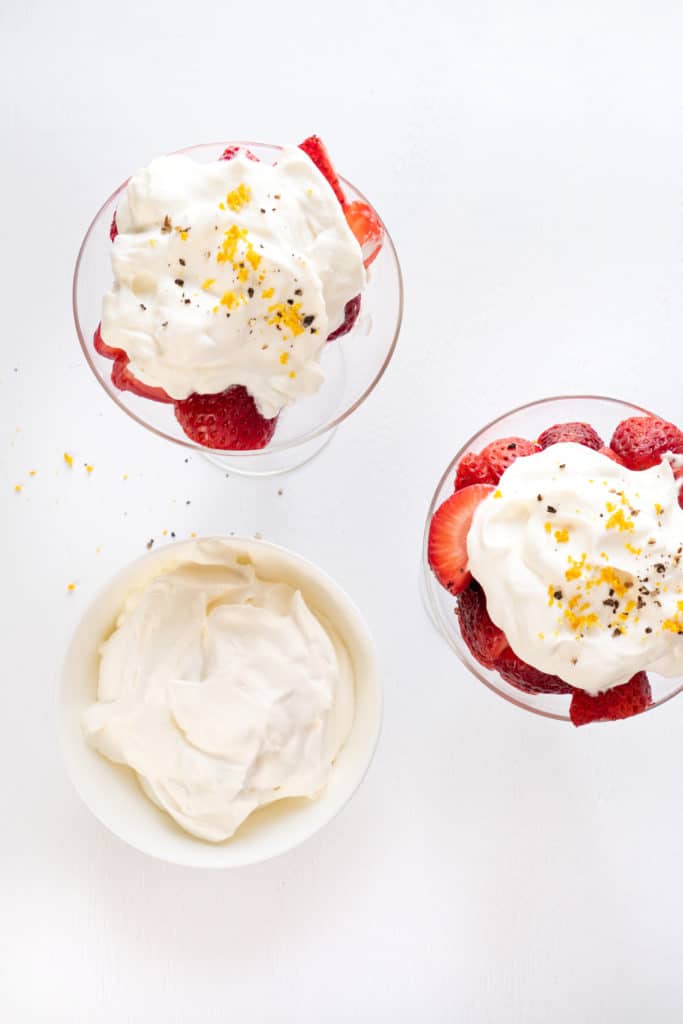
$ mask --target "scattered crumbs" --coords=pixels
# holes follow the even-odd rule
[[[122,478],[124,481],[129,479],[127,472],[126,474],[123,474]]]
[[[16,493],[20,493],[22,490],[23,489],[21,484],[15,484],[14,489]]]
[[[64,461],[70,468],[73,467],[73,458],[68,452],[64,452],[63,457]]]
[[[167,536],[168,534],[168,532],[165,528],[162,532],[162,536]]]
[[[172,530],[170,534],[171,538],[175,538],[176,536],[175,532],[173,531]]]
[[[96,554],[102,553],[101,552],[102,548],[98,546],[96,549]]]
[[[29,472],[29,476],[31,477],[35,477],[37,473],[37,471],[35,470],[30,470]]]
[[[279,489],[277,493],[278,493],[278,496],[282,496],[284,492],[283,489]]]
[[[192,538],[196,538],[197,536],[196,532],[194,531],[192,531],[190,535]]]
[[[262,534],[259,532],[255,532],[254,537],[256,538],[254,539],[261,540],[262,538]]]
[[[75,583],[72,582],[67,585],[67,592],[71,592],[75,591],[76,587]]]
[[[94,466],[90,464],[86,463],[85,468],[88,474],[92,473],[94,469]]]
[[[191,502],[190,500],[186,500],[186,503],[185,501],[186,506],[188,506],[192,503]]]
[[[154,544],[154,539],[152,538],[147,542],[146,546],[147,550],[151,550]]]
[[[493,495],[494,500],[495,499],[499,499],[503,497],[502,491],[500,489],[496,489],[496,490]]]
[[[538,502],[542,502],[543,500],[543,496],[540,494],[537,495],[537,500]]]

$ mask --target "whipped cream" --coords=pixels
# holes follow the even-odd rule
[[[345,303],[361,291],[366,279],[361,249],[328,182],[302,149],[285,146],[274,165],[249,159],[243,152],[230,160],[201,164],[184,155],[159,157],[131,178],[116,211],[118,234],[111,249],[115,286],[103,299],[101,333],[104,343],[128,353],[130,372],[143,383],[163,388],[173,399],[184,399],[194,392],[211,395],[234,385],[245,385],[265,418],[276,416],[284,406],[318,390],[324,379],[319,360],[328,334],[342,322]]]
[[[664,676],[683,675],[683,511],[678,504],[678,486],[669,460],[645,471],[630,471],[603,455],[579,444],[563,443],[515,461],[503,474],[497,489],[477,507],[467,541],[470,571],[483,587],[491,620],[504,631],[513,652],[532,665],[592,694],[626,683],[637,671],[649,669]]]
[[[184,558],[128,596],[112,634],[102,645],[97,702],[84,711],[82,725],[87,742],[111,761],[132,767],[145,793],[187,831],[208,841],[226,840],[257,807],[287,797],[313,797],[326,785],[334,761],[348,735],[354,714],[354,679],[348,651],[332,625],[315,614],[295,586],[259,577],[250,559],[225,541],[200,541],[184,552]]]

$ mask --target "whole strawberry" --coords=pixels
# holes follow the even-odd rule
[[[604,447],[604,443],[600,437],[591,425],[583,422],[571,422],[551,426],[538,437],[538,445],[543,449],[558,443],[577,443],[597,451]]]
[[[683,453],[683,432],[673,424],[658,418],[645,416],[628,418],[618,425],[613,435],[610,446],[628,468],[641,471],[656,465],[661,461],[661,456],[667,452],[678,454]]]
[[[203,395],[195,393],[175,404],[175,415],[187,436],[197,443],[209,448],[225,450],[251,450],[262,449],[271,441],[278,418],[266,419],[259,413],[254,400],[245,387],[238,385],[216,394]]]
[[[538,444],[519,437],[508,437],[492,442],[484,448],[480,454],[482,459],[489,467],[491,473],[494,478],[493,482],[497,483],[505,471],[518,458],[537,453],[540,449]]]

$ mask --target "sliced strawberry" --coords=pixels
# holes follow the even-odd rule
[[[488,614],[484,591],[476,581],[472,580],[468,588],[459,594],[456,611],[463,639],[473,656],[487,668],[492,668],[497,659],[509,647],[504,633],[493,623]]]
[[[242,147],[236,146],[231,146],[226,148],[218,160],[228,161],[236,157],[242,150],[247,158],[255,162],[260,162],[259,158],[248,149],[242,149]]]
[[[670,452],[677,454],[683,453],[683,432],[673,424],[655,417],[632,417],[623,421],[617,426],[611,441],[611,448],[621,457],[628,468],[636,470],[646,469],[658,464],[663,454]]]
[[[626,465],[623,459],[615,452],[609,447],[603,446],[605,447],[600,448],[599,452],[613,461],[622,466]]]
[[[539,445],[519,437],[509,437],[494,441],[485,447],[480,454],[481,459],[489,468],[493,483],[497,483],[504,472],[517,458],[530,455],[540,451]]]
[[[472,579],[468,570],[467,537],[474,513],[480,502],[492,492],[493,487],[486,485],[474,485],[455,492],[435,512],[431,521],[428,539],[428,561],[440,584],[453,594],[458,594],[466,588]]]
[[[497,481],[489,465],[479,453],[469,452],[458,463],[455,482],[455,491],[476,484],[495,484]]]
[[[173,404],[174,400],[162,388],[148,385],[138,380],[128,369],[129,357],[125,352],[120,352],[115,358],[111,373],[111,381],[120,391],[128,391],[146,399],[169,404]]]
[[[346,303],[344,309],[344,318],[342,322],[326,339],[328,342],[336,340],[350,332],[354,326],[359,316],[361,305],[361,295],[359,294]]]
[[[535,694],[545,693],[556,694],[565,694],[574,692],[572,686],[557,676],[545,673],[526,663],[513,652],[510,647],[499,658],[494,667],[507,682],[525,692]]]
[[[264,448],[271,441],[278,418],[266,419],[259,413],[254,400],[245,387],[240,385],[231,387],[220,393],[207,395],[193,394],[186,399],[176,402],[175,409],[176,418],[187,435],[194,441],[206,447],[215,449],[252,450]]]
[[[583,445],[597,451],[601,449],[605,444],[591,425],[583,422],[570,422],[552,426],[543,432],[538,439],[538,443],[543,450],[554,444],[571,442]]]
[[[113,243],[118,234],[118,230],[116,218],[116,211],[114,211],[110,227],[109,234],[111,242]]]
[[[640,713],[647,709],[652,703],[650,684],[646,673],[641,671],[624,684],[593,696],[580,689],[574,690],[570,707],[570,719],[576,727],[598,721],[610,721],[627,718]]]
[[[331,185],[341,205],[345,207],[346,199],[337,174],[333,166],[326,148],[319,136],[313,134],[298,145],[304,151]]]
[[[102,338],[101,333],[101,324],[98,325],[93,338],[93,344],[96,351],[105,358],[114,359],[118,356],[125,354],[123,350],[107,345]]]
[[[358,201],[353,201],[345,207],[345,215],[348,223],[361,248],[366,269],[372,263],[379,253],[383,244],[385,232],[383,224],[374,209],[364,202]]]

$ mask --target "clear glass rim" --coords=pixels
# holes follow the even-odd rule
[[[228,456],[232,459],[268,455],[287,451],[309,442],[340,425],[368,398],[384,374],[394,354],[402,326],[404,303],[403,275],[393,239],[383,219],[385,238],[383,248],[392,259],[396,274],[398,290],[398,306],[393,336],[386,352],[381,366],[365,390],[352,404],[336,417],[292,441],[267,445],[266,449],[245,450],[223,449],[209,449],[190,440],[173,436],[153,426],[127,406],[125,402],[110,390],[100,375],[90,352],[90,340],[86,336],[81,324],[78,310],[77,293],[80,269],[85,249],[106,208],[125,188],[129,179],[125,179],[104,201],[91,221],[80,245],[74,269],[72,284],[72,311],[77,335],[81,349],[94,376],[109,398],[133,420],[159,437],[173,442],[191,450]],[[197,144],[173,151],[168,155],[187,154],[219,147],[246,147],[253,146],[277,152],[284,147],[270,143],[240,140],[229,140]],[[365,202],[372,205],[365,195],[349,180],[339,175],[340,181],[349,187]]]
[[[431,519],[439,504],[441,491],[460,460],[470,449],[475,447],[480,437],[496,425],[512,416],[529,409],[564,401],[594,401],[630,409],[636,414],[656,416],[652,411],[626,400],[601,395],[581,394],[562,394],[548,397],[525,403],[499,415],[483,426],[464,443],[450,462],[440,477],[428,509],[423,533],[422,556],[422,566],[425,596],[429,607],[429,613],[437,630],[467,670],[496,695],[524,710],[548,719],[565,722],[571,721],[568,714],[561,714],[534,707],[497,687],[476,667],[467,660],[451,635],[440,626],[440,618],[436,595],[438,584],[429,566],[428,555],[428,538]],[[645,713],[663,705],[683,691],[683,679],[678,687],[645,709]]]

